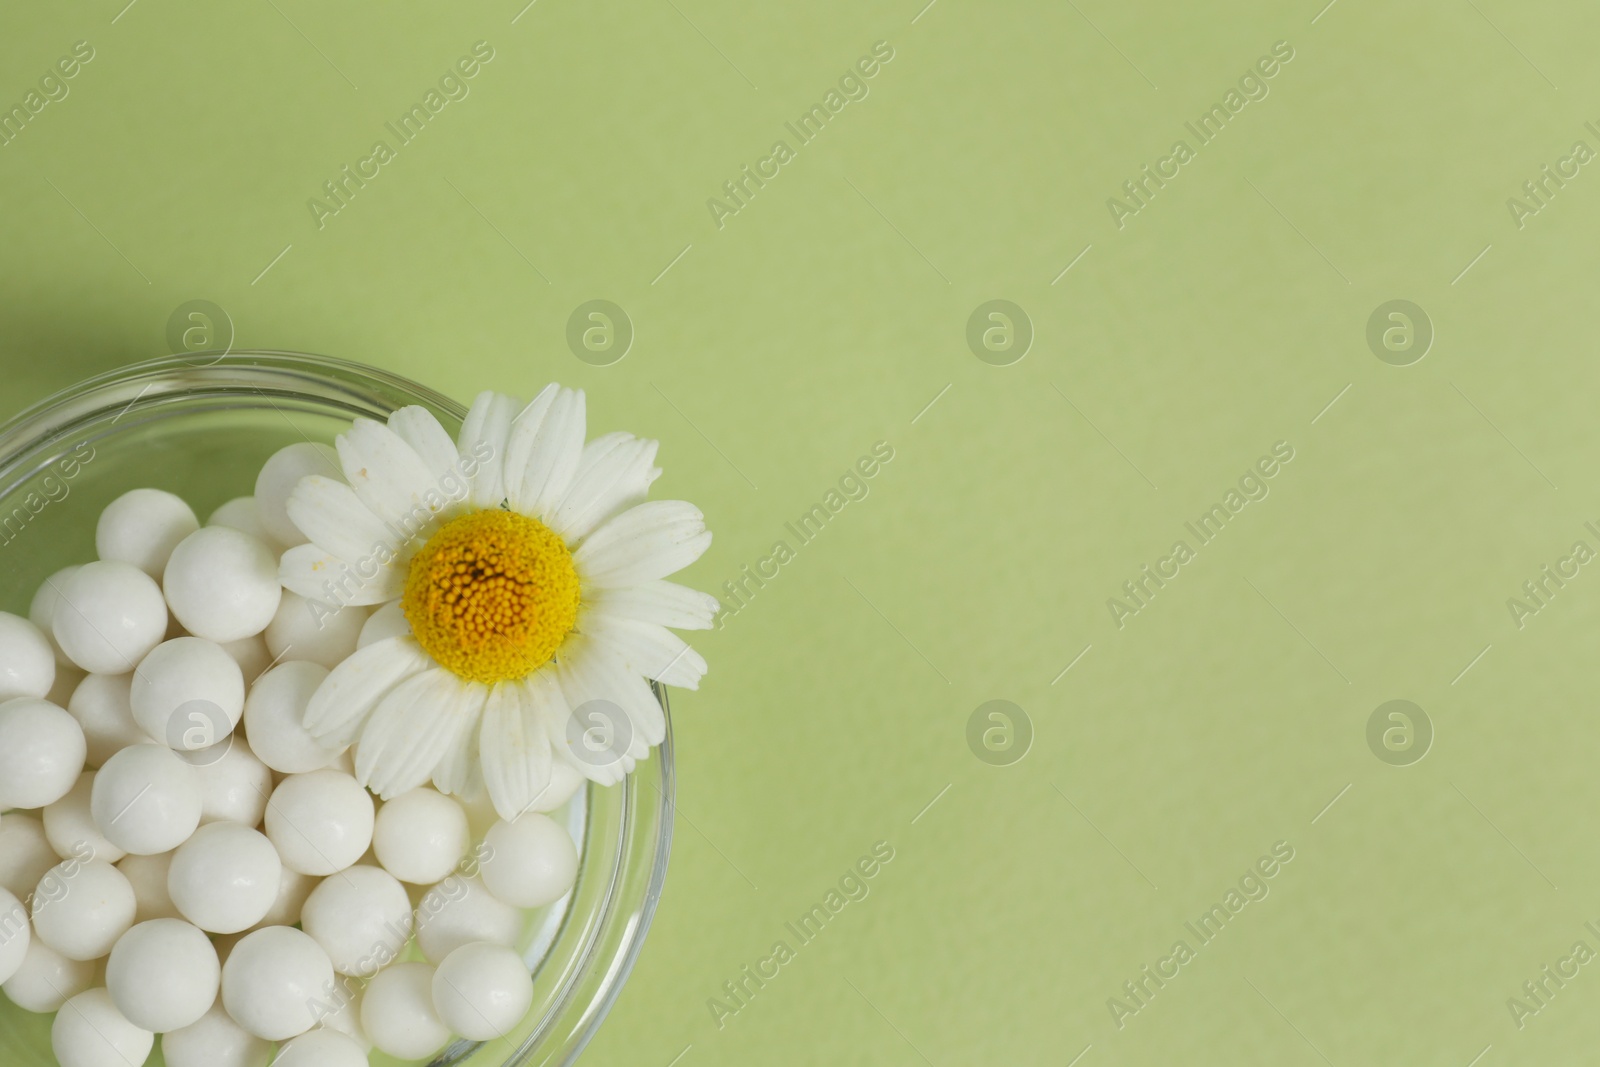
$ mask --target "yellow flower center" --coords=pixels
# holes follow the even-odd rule
[[[551,660],[575,624],[580,600],[579,581],[570,551],[561,538],[535,519],[504,510],[484,510],[453,519],[437,531],[412,560],[402,601],[403,611],[417,640],[436,662],[463,679],[491,684],[525,677]]]

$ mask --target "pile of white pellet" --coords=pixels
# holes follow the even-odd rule
[[[520,948],[531,911],[556,902],[573,888],[579,857],[568,831],[546,814],[567,804],[584,780],[565,764],[532,811],[506,823],[489,808],[424,787],[382,803],[356,781],[349,752],[323,747],[300,724],[308,699],[328,672],[356,649],[407,630],[398,608],[314,607],[277,581],[280,554],[303,540],[284,504],[298,477],[330,467],[327,446],[300,444],[272,456],[250,496],[226,503],[203,527],[185,501],[161,490],[134,489],[106,507],[95,530],[98,560],[57,572],[41,586],[26,618],[0,613],[0,988],[22,1010],[56,1014],[51,1036],[60,1067],[124,1067],[145,1062],[159,1033],[167,1067],[361,1067],[373,1048],[405,1060],[427,1060],[457,1036],[490,1041],[514,1030],[530,1009],[534,986]]]

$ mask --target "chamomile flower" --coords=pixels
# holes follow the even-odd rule
[[[613,785],[665,737],[665,718],[647,680],[694,689],[707,670],[705,659],[669,629],[709,629],[717,599],[663,579],[695,561],[711,543],[700,510],[682,501],[645,501],[646,493],[661,472],[654,464],[658,443],[615,432],[585,443],[585,394],[551,385],[528,404],[494,392],[478,396],[455,442],[428,410],[401,408],[384,424],[360,418],[336,442],[344,479],[309,475],[292,490],[287,512],[311,543],[287,551],[280,574],[285,587],[332,610],[343,605],[397,605],[410,631],[375,641],[336,666],[310,700],[303,723],[314,736],[333,746],[354,745],[357,777],[382,798],[394,797],[427,782],[456,795],[485,787],[502,818],[525,811],[550,782],[553,760],[565,760],[591,780]],[[590,734],[597,728],[606,758],[598,758]]]

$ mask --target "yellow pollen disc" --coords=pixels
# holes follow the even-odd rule
[[[525,677],[549,661],[575,625],[580,599],[579,581],[570,551],[561,538],[535,519],[504,510],[484,510],[453,519],[437,531],[412,560],[401,606],[417,640],[436,662],[463,679],[491,684]]]

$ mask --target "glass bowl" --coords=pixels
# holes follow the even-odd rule
[[[34,589],[53,571],[94,558],[95,521],[106,504],[130,488],[150,486],[175,492],[204,517],[228,499],[251,493],[258,469],[275,450],[299,440],[330,441],[358,415],[381,420],[401,406],[421,404],[455,434],[466,412],[461,405],[416,383],[371,367],[319,356],[273,351],[186,354],[137,364],[85,381],[38,404],[0,426],[0,609],[26,616]],[[455,1043],[434,1061],[440,1067],[562,1067],[575,1061],[610,1009],[640,952],[659,899],[670,852],[674,779],[670,717],[668,735],[656,753],[616,788],[589,787],[551,817],[567,820],[579,844],[580,871],[575,888],[564,901],[533,914],[522,947],[535,979],[535,1007],[511,1037],[487,1044]],[[50,1016],[29,1014],[0,997],[0,1062],[10,1067],[50,1067]],[[374,1064],[397,1063],[375,1052]]]

